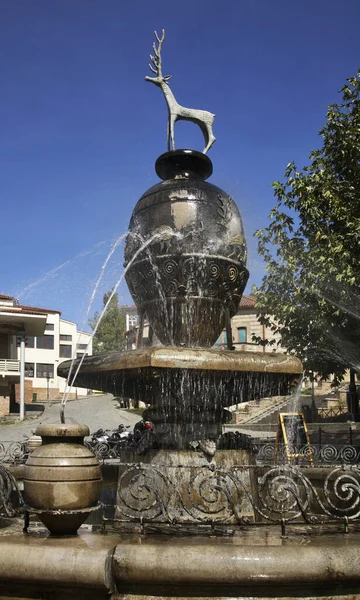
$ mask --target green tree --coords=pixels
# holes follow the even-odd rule
[[[93,354],[123,350],[126,346],[126,341],[124,336],[125,332],[125,316],[119,306],[118,294],[116,292],[111,299],[102,318],[99,325],[98,324],[101,314],[102,313],[96,312],[93,317],[89,319],[89,324],[93,331],[97,328],[93,341]],[[107,304],[112,293],[112,289],[103,295],[103,311]]]
[[[266,263],[266,274],[260,287],[255,290],[261,321],[281,336],[283,346],[301,358],[307,371],[315,371],[324,377],[333,372],[339,381],[349,366],[360,373],[360,201],[360,70],[355,77],[348,80],[341,90],[342,103],[328,106],[326,123],[320,132],[323,147],[310,153],[310,164],[299,171],[293,162],[286,165],[285,182],[275,181],[273,187],[277,203],[271,212],[269,226],[256,232],[259,251]]]

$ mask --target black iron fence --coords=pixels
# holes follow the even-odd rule
[[[28,456],[27,440],[22,441],[6,441],[0,442],[0,463],[10,464],[23,463],[25,462]]]
[[[288,447],[283,444],[278,445],[274,442],[258,442],[254,444],[254,450],[257,464],[269,465],[290,464],[295,465],[314,466],[356,465],[360,464],[360,446],[347,444],[343,445],[329,444],[310,444],[296,447],[289,457],[288,451]]]
[[[17,516],[23,512],[22,508],[24,503],[16,480],[13,474],[5,466],[0,463],[0,515],[8,517],[13,517]]]
[[[254,466],[215,467],[211,465],[192,468],[181,466],[148,465],[139,463],[123,465],[119,478],[115,507],[105,506],[104,525],[110,524],[118,528],[130,523],[136,523],[141,527],[148,525],[169,525],[173,526],[200,525],[214,528],[234,526],[278,524],[284,536],[287,525],[294,524],[321,525],[341,522],[342,531],[348,533],[350,524],[360,518],[360,474],[357,466],[340,467],[319,469],[314,479],[314,471],[295,466],[278,466],[262,468]],[[106,517],[106,509],[115,508],[113,516]]]

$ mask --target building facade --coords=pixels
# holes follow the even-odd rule
[[[256,300],[255,296],[249,295],[244,295],[241,300],[237,313],[231,320],[232,336],[232,344],[236,350],[268,353],[271,352],[285,352],[285,349],[280,346],[280,336],[275,334],[268,328],[260,323],[257,316],[258,310],[256,307]],[[227,348],[227,337],[225,329],[217,339],[216,346]],[[253,335],[265,342],[265,340],[276,342],[271,345],[267,345],[253,341]]]
[[[17,412],[22,403],[28,404],[35,401],[55,400],[61,398],[66,388],[66,381],[57,375],[57,367],[62,361],[80,357],[85,354],[92,355],[92,343],[91,334],[77,330],[76,323],[61,319],[61,311],[19,305],[14,297],[0,295],[0,416],[4,416],[10,412]],[[75,397],[86,394],[88,390],[81,388],[72,388],[70,397]]]
[[[25,363],[26,401],[30,401],[28,396],[37,401],[52,400],[60,398],[67,389],[67,384],[65,379],[57,375],[57,367],[61,362],[74,358],[80,358],[85,354],[92,355],[92,343],[91,334],[77,330],[77,324],[60,318],[60,312],[56,311],[47,312],[47,319],[43,336],[30,336],[26,338]],[[87,389],[81,388],[72,388],[70,398],[87,394]],[[17,347],[18,357],[20,351]]]
[[[231,319],[232,337],[232,346],[237,350],[257,352],[286,352],[278,343],[280,340],[280,336],[274,334],[271,330],[260,323],[257,317],[256,298],[250,295],[244,295],[241,300],[237,314]],[[126,318],[126,334],[128,343],[126,348],[133,349],[137,348],[138,332],[138,318],[136,306],[123,306],[122,309]],[[226,330],[222,331],[214,347],[226,349],[228,347]],[[147,322],[145,322],[143,336],[143,345],[147,345],[149,330]],[[266,345],[252,341],[254,335],[263,341],[268,340],[277,342],[272,345]],[[160,344],[154,334],[152,345]]]

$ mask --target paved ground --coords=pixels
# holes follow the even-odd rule
[[[77,422],[88,425],[92,433],[100,428],[107,429],[115,429],[121,422],[132,427],[142,418],[133,413],[116,408],[118,403],[114,401],[112,395],[101,395],[97,394],[68,402],[65,409],[65,418],[67,422]],[[44,413],[38,418],[27,420],[21,423],[5,424],[0,424],[0,442],[9,441],[23,441],[25,436],[30,436],[33,430],[41,423],[55,423],[60,422],[59,409],[59,403],[46,405]]]

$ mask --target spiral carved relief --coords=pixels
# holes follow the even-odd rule
[[[360,516],[360,475],[357,467],[341,467],[328,470],[322,489],[317,483],[316,487],[308,475],[300,467],[282,466],[269,468],[258,480],[258,493],[254,495],[250,483],[250,466],[216,467],[212,465],[206,467],[154,466],[142,465],[127,465],[119,480],[117,503],[117,517],[162,522],[217,523],[244,523],[252,514],[258,514],[258,521],[277,523],[296,522],[300,519],[307,523],[324,523],[330,521],[347,519],[354,520]]]

